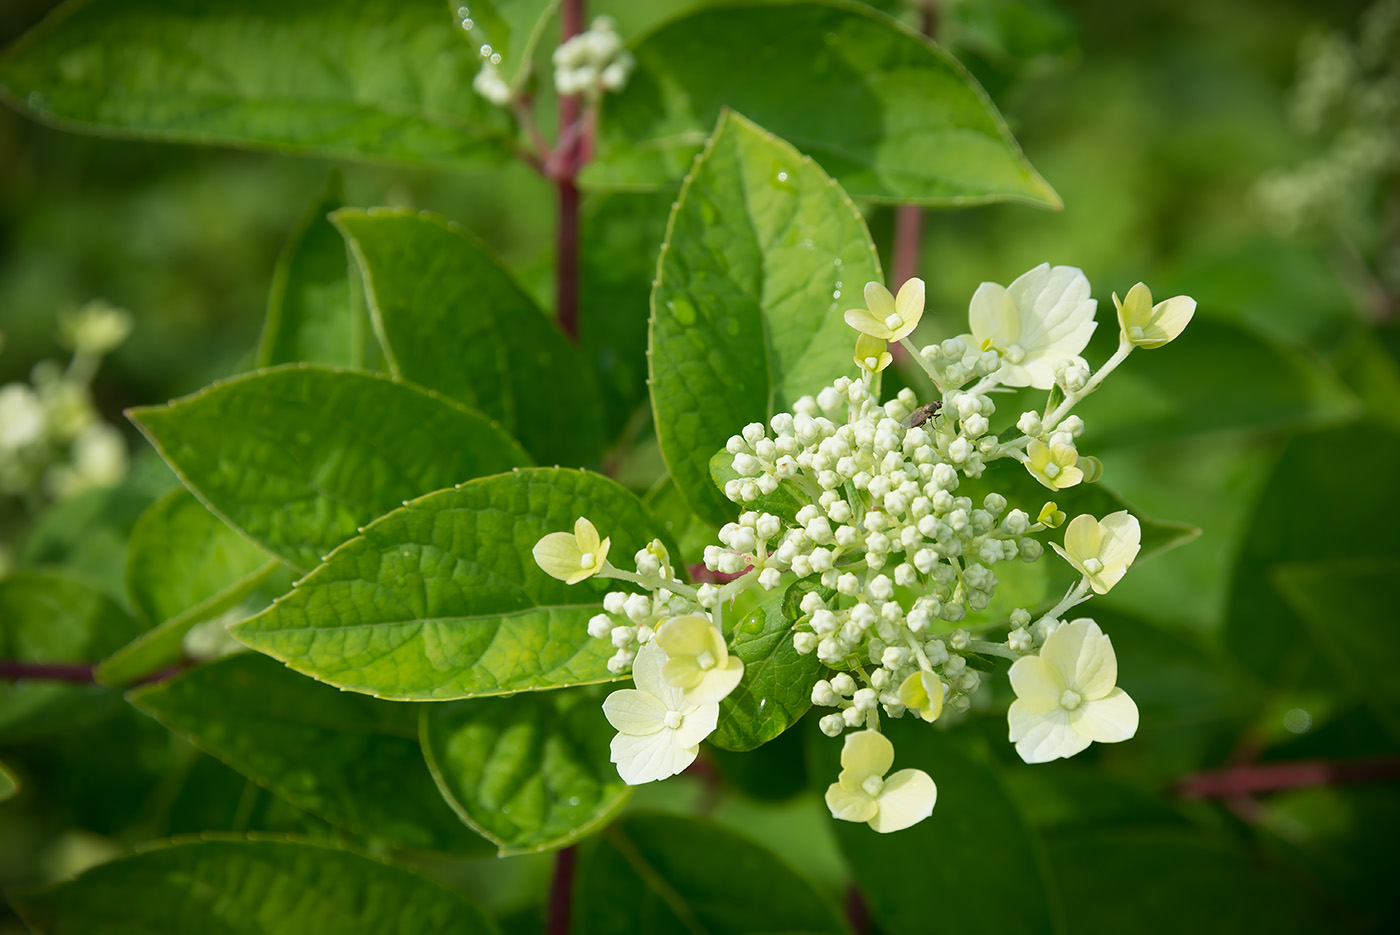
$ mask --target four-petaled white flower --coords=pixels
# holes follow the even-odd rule
[[[1090,284],[1080,269],[1063,266],[1050,267],[1046,262],[1019,277],[1008,287],[988,282],[982,283],[971,298],[969,317],[971,332],[979,347],[994,347],[1002,351],[1002,366],[996,376],[1005,385],[1049,389],[1054,385],[1055,365],[1082,352],[1096,326],[1094,319],[1096,301],[1090,297]]]
[[[842,770],[837,781],[829,786],[824,798],[834,818],[847,821],[866,822],[877,832],[886,833],[902,830],[929,817],[936,802],[937,792],[935,784],[924,771],[913,769],[901,770],[884,779],[893,762],[893,744],[876,730],[865,730],[846,735],[841,757]]]
[[[1104,595],[1122,578],[1140,550],[1141,529],[1138,520],[1125,510],[1106,515],[1101,522],[1086,514],[1077,517],[1066,526],[1064,548],[1052,542],[1052,547],[1074,567],[1087,577],[1093,592]]]
[[[699,743],[717,727],[719,706],[717,702],[699,703],[687,699],[682,689],[669,683],[663,675],[665,652],[653,639],[638,651],[633,667],[633,674],[637,688],[614,691],[604,700],[603,710],[610,724],[620,732],[611,741],[611,759],[625,783],[633,785],[664,779],[682,771],[696,759]]]
[[[911,278],[904,283],[895,298],[881,282],[867,282],[864,291],[867,308],[846,310],[844,318],[848,325],[865,335],[886,341],[900,341],[912,332],[923,314],[925,301],[925,284],[921,279]]]
[[[539,540],[532,551],[537,564],[548,574],[569,584],[575,584],[601,571],[604,566],[611,539],[600,539],[597,530],[591,522],[582,516],[576,520],[573,534],[559,532],[547,534]]]
[[[1113,298],[1117,309],[1120,326],[1124,335],[1131,344],[1146,349],[1159,348],[1179,336],[1192,318],[1196,309],[1196,301],[1188,296],[1176,296],[1153,305],[1151,291],[1142,283],[1137,283],[1120,302],[1115,292]]]
[[[655,639],[665,654],[666,660],[662,668],[662,675],[670,685],[680,688],[690,703],[701,704],[720,701],[731,693],[742,678],[744,667],[742,660],[729,654],[724,638],[717,627],[704,615],[694,614],[672,618],[664,622],[657,631]]]
[[[1039,439],[1032,439],[1027,447],[1025,464],[1029,472],[1039,483],[1053,490],[1063,489],[1079,484],[1084,478],[1083,471],[1078,467],[1079,457],[1076,449],[1071,445],[1056,444],[1048,445]]]
[[[1023,657],[1011,665],[1009,677],[1017,698],[1008,709],[1009,735],[1023,761],[1039,763],[1076,754],[1093,742],[1119,742],[1134,736],[1140,718],[1134,701],[1116,685],[1116,658],[1110,640],[1093,620],[1082,618],[1060,626],[1046,638],[1039,655]]]

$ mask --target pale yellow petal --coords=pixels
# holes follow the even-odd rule
[[[742,679],[744,672],[744,664],[738,657],[729,657],[724,664],[704,672],[696,685],[686,689],[685,696],[687,703],[702,704],[721,701],[732,693]]]
[[[582,555],[578,548],[575,535],[560,532],[548,534],[540,539],[533,548],[532,554],[539,567],[552,577],[567,581],[579,572]]]
[[[1139,713],[1136,705],[1122,689],[1116,688],[1105,697],[1087,702],[1071,713],[1070,723],[1077,732],[1095,742],[1106,743],[1124,741],[1134,736],[1139,725]]]
[[[1026,656],[1015,661],[1009,669],[1009,680],[1022,708],[1033,713],[1048,711],[1059,706],[1059,700],[1066,686],[1064,677],[1055,665],[1040,656]]]
[[[858,785],[870,776],[882,777],[892,766],[894,752],[892,743],[878,731],[868,729],[846,735],[841,756],[842,773],[841,782],[847,786]]]
[[[603,711],[610,724],[621,733],[637,736],[644,736],[664,729],[664,717],[669,709],[656,697],[645,692],[633,689],[623,689],[612,692],[603,702]]]
[[[610,745],[611,759],[617,766],[619,774],[626,784],[633,785],[664,779],[681,772],[693,762],[698,754],[698,747],[683,748],[676,741],[677,736],[675,731],[667,729],[650,735],[638,736],[619,734],[614,737]]]
[[[884,340],[888,339],[892,332],[883,319],[876,318],[868,309],[850,309],[844,312],[844,319],[849,326],[863,334]]]
[[[1120,511],[1107,515],[1098,525],[1102,538],[1097,550],[1098,557],[1105,565],[1121,563],[1125,566],[1131,565],[1140,550],[1141,534],[1141,527],[1138,519],[1126,511]]]
[[[717,727],[719,708],[717,703],[700,704],[685,713],[681,724],[677,731],[678,743],[685,747],[693,747],[710,735]]]
[[[1021,758],[1028,763],[1041,763],[1074,755],[1087,747],[1091,741],[1077,732],[1069,723],[1070,712],[1058,707],[1049,712],[1036,714],[1019,708],[1014,702],[1008,714],[1011,737]]]
[[[878,813],[868,821],[873,830],[880,833],[888,833],[904,829],[929,817],[936,803],[937,793],[936,785],[926,772],[914,769],[905,769],[890,775],[877,799]]]
[[[1089,514],[1080,514],[1065,527],[1064,550],[1073,563],[1080,566],[1088,558],[1098,557],[1100,542],[1102,536],[1098,522]]]
[[[829,786],[825,796],[826,803],[833,817],[839,820],[855,822],[867,822],[878,814],[879,808],[875,800],[863,792],[848,790],[839,783],[834,783]]]
[[[885,321],[890,315],[897,313],[895,299],[884,285],[875,281],[869,281],[865,286],[863,291],[869,313],[881,322]]]
[[[580,553],[597,553],[601,543],[597,529],[589,520],[580,516],[575,522],[574,534]]]

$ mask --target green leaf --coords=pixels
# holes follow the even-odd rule
[[[401,700],[448,700],[616,680],[606,666],[613,646],[586,633],[588,618],[601,612],[603,595],[617,584],[596,577],[571,587],[543,573],[530,553],[542,535],[572,529],[577,516],[589,516],[611,543],[611,553],[622,564],[654,538],[670,539],[634,495],[608,479],[582,471],[538,467],[476,480],[417,499],[371,524],[266,611],[230,628],[237,638],[303,672],[343,688]]]
[[[200,0],[95,0],[68,4],[23,37],[0,58],[0,83],[9,97],[36,118],[65,128],[189,143],[252,146],[335,157],[456,168],[510,152],[509,116],[473,92],[472,81],[482,62],[477,47],[464,40],[445,9],[436,0],[363,0],[352,7],[330,0],[244,0],[214,16]]]
[[[709,457],[748,422],[764,422],[796,400],[853,371],[854,332],[843,321],[842,310],[856,303],[867,280],[884,280],[869,233],[850,199],[809,159],[739,115],[725,112],[683,188],[670,220],[652,300],[651,347],[651,397],[662,453],[682,495],[702,518],[718,526],[738,511],[712,484]]]
[[[426,706],[422,708],[421,733],[423,753],[440,790],[462,820],[498,845],[501,856],[547,850],[574,843],[611,819],[631,795],[609,758],[609,743],[614,733],[601,710],[601,694],[586,688]]]
[[[0,660],[36,664],[85,664],[101,658],[141,633],[141,626],[109,598],[76,579],[58,573],[38,571],[20,571],[0,580]],[[50,681],[11,683],[0,679],[0,737],[12,739],[33,730],[63,727],[65,721],[78,722],[88,710],[106,710],[99,700],[110,692],[91,686],[66,685]]]
[[[263,330],[256,355],[257,367],[302,361],[356,368],[364,365],[367,319],[358,277],[350,278],[348,249],[327,215],[343,204],[342,183],[337,173],[299,224],[280,255],[274,274]]]
[[[296,674],[263,655],[242,653],[196,668],[173,679],[129,692],[131,703],[201,749],[304,810],[361,835],[397,846],[476,855],[487,849],[486,843],[457,821],[436,788],[423,761],[417,737],[418,706],[383,701],[340,691]]]
[[[21,789],[19,781],[3,762],[0,762],[0,803],[14,796]]]
[[[656,259],[674,199],[674,192],[656,192],[642,194],[624,193],[590,196],[584,200],[583,236],[580,251],[580,342],[599,380],[609,438],[616,438],[627,426],[635,411],[646,402],[648,302],[657,269]]]
[[[596,388],[576,353],[525,292],[472,235],[455,223],[428,213],[395,209],[347,210],[336,211],[332,219],[346,237],[363,275],[373,321],[392,374],[438,391],[501,422],[540,463],[583,464],[596,460],[602,445],[602,416]]]
[[[1331,371],[1299,351],[1233,325],[1198,317],[1177,341],[1162,349],[1136,353],[1108,379],[1108,387],[1075,406],[1087,427],[1081,446],[1086,455],[1101,448],[1164,443],[1187,436],[1233,429],[1264,431],[1290,427],[1316,427],[1348,420],[1359,414],[1360,402]],[[1116,333],[1102,326],[1095,350],[1107,357],[1109,340],[1116,342]]]
[[[248,586],[247,580],[262,571],[268,563],[267,554],[222,523],[191,494],[178,488],[146,510],[134,526],[129,543],[126,568],[127,588],[132,603],[150,621],[158,623],[213,605],[236,603]],[[216,609],[203,612],[202,619],[220,611]],[[230,601],[229,594],[239,594]]]
[[[475,904],[444,886],[407,869],[336,848],[288,840],[227,838],[176,840],[94,868],[74,880],[41,889],[9,894],[25,922],[48,935],[187,935],[192,932],[231,935],[404,935],[432,932],[490,935],[497,929]]]
[[[598,158],[582,176],[590,186],[629,188],[666,185],[681,177],[722,109],[728,106],[746,115],[816,160],[854,196],[931,205],[966,205],[1006,199],[1059,207],[1059,197],[1027,163],[989,99],[961,65],[930,40],[866,5],[838,2],[772,2],[703,10],[665,25],[635,43],[637,66],[624,91],[606,105]]]
[[[739,685],[721,702],[717,729],[707,740],[716,746],[731,751],[751,750],[778,737],[797,721],[811,707],[811,691],[825,669],[814,653],[799,655],[792,643],[793,620],[785,612],[784,601],[786,590],[769,599],[738,621],[726,635],[730,651],[744,662],[745,670]]]
[[[313,568],[328,551],[355,534],[358,527],[414,496],[529,462],[526,455],[500,427],[465,407],[427,391],[369,374],[300,365],[263,370],[214,385],[164,406],[135,409],[128,413],[185,483],[218,517],[297,569]]]
[[[717,542],[713,528],[698,517],[682,497],[671,479],[666,477],[645,495],[642,500],[680,547],[679,555],[672,555],[673,564],[678,567],[682,564],[688,567],[702,562],[704,548]]]
[[[127,551],[127,590],[133,604],[156,625],[100,663],[95,674],[100,682],[111,685],[127,684],[182,659],[182,640],[195,625],[232,610],[259,588],[279,577],[286,567],[220,521],[191,494],[178,488],[148,509],[134,527]]]
[[[631,814],[612,824],[581,857],[574,890],[574,930],[581,932],[626,932],[632,935],[669,935],[684,932],[718,935],[764,932],[844,933],[850,931],[839,915],[813,887],[772,853],[725,829],[693,819],[653,814]]]
[[[546,27],[553,18],[560,0],[475,0],[469,4],[459,0],[447,0],[447,6],[461,26],[470,47],[479,54],[481,47],[489,46],[492,52],[501,57],[498,69],[507,82],[517,89],[528,79],[533,51]]]
[[[968,749],[965,741],[909,719],[887,722],[885,732],[895,744],[895,769],[922,768],[937,784],[938,800],[931,817],[901,832],[881,836],[865,824],[832,820],[838,842],[876,920],[888,935],[925,935],[930,929],[930,907],[966,905],[967,897],[993,880],[1014,882],[1014,898],[977,899],[974,910],[958,913],[957,928],[968,935],[1063,932],[1054,884],[1037,835],[1026,823],[994,770]],[[841,741],[815,738],[827,774],[835,781]]]
[[[1282,565],[1272,568],[1272,580],[1307,626],[1315,644],[1325,652],[1337,671],[1364,697],[1381,723],[1400,741],[1400,685],[1393,676],[1400,667],[1400,633],[1394,625],[1394,582],[1400,579],[1400,557],[1371,559],[1344,559],[1301,565]]]

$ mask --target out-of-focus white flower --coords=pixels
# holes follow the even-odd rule
[[[829,786],[824,799],[832,815],[839,820],[868,823],[876,832],[889,833],[912,826],[930,815],[937,799],[936,785],[924,771],[905,768],[884,779],[893,762],[893,744],[876,730],[866,730],[846,735],[841,757],[842,770],[837,781]]]
[[[499,106],[505,106],[510,102],[512,95],[510,86],[501,75],[497,66],[489,61],[485,61],[473,80],[472,85],[475,92],[490,102]]]
[[[1026,466],[1029,472],[1039,483],[1053,490],[1059,490],[1079,484],[1084,478],[1083,471],[1077,466],[1079,459],[1077,451],[1072,445],[1058,444],[1048,445],[1039,439],[1033,439],[1028,443]]]
[[[1086,514],[1077,517],[1066,527],[1064,548],[1052,542],[1052,547],[1073,566],[1087,576],[1094,593],[1105,594],[1122,578],[1140,550],[1141,530],[1138,520],[1125,510],[1106,515],[1101,522]]]
[[[1023,761],[1038,763],[1076,754],[1093,742],[1119,742],[1134,736],[1140,719],[1135,703],[1123,690],[1116,687],[1116,657],[1110,640],[1093,620],[1082,618],[1060,626],[1047,636],[1038,656],[1026,656],[1014,662],[1008,675],[1017,697],[1008,711],[1009,735]]]
[[[65,345],[81,353],[99,356],[109,353],[125,341],[132,329],[133,321],[130,313],[103,300],[98,299],[86,303],[80,309],[59,314],[59,337]]]
[[[988,282],[982,283],[971,298],[969,318],[972,335],[979,346],[997,348],[1002,352],[1002,367],[996,374],[1003,384],[1048,389],[1054,384],[1055,365],[1082,352],[1097,324],[1093,321],[1097,302],[1090,297],[1090,284],[1080,269],[1064,266],[1052,267],[1046,262],[1019,277],[1008,287]]]
[[[722,634],[706,615],[693,614],[667,619],[657,630],[655,639],[667,657],[661,672],[668,683],[681,689],[689,702],[699,704],[718,702],[730,694],[742,678],[745,667],[741,659],[730,655]]]
[[[0,453],[13,452],[41,441],[45,437],[46,427],[44,407],[35,392],[26,384],[13,382],[0,387]]]
[[[125,478],[128,466],[128,453],[126,443],[119,430],[106,422],[94,422],[81,432],[73,443],[70,451],[72,463],[55,465],[46,472],[44,479],[45,486],[55,499],[67,499],[93,488],[116,486]]]
[[[619,732],[610,743],[611,757],[625,783],[634,785],[663,779],[681,772],[696,759],[699,743],[717,727],[719,705],[715,702],[699,704],[687,699],[683,690],[667,681],[662,673],[667,656],[655,639],[637,651],[633,672],[637,688],[618,690],[609,695],[602,706],[608,721]]]

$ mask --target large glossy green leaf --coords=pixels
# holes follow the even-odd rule
[[[843,322],[843,310],[858,303],[866,281],[883,279],[868,231],[848,197],[809,158],[739,115],[725,112],[684,187],[671,217],[652,300],[651,347],[651,396],[661,448],[680,492],[702,518],[719,525],[738,510],[713,486],[709,458],[749,422],[761,421],[854,369],[854,332]]]
[[[726,634],[730,651],[745,663],[743,678],[733,692],[721,702],[717,729],[707,740],[722,749],[737,751],[751,750],[776,738],[796,722],[811,707],[811,690],[826,669],[813,652],[802,656],[793,647],[792,630],[795,620],[787,612],[785,588],[736,622]]]
[[[630,791],[609,759],[609,743],[614,732],[601,712],[602,693],[587,688],[423,706],[421,724],[422,749],[439,789],[463,820],[499,846],[501,856],[543,850],[571,844],[609,820],[628,800]]]
[[[607,478],[581,471],[538,467],[477,480],[415,500],[372,523],[265,612],[233,626],[235,637],[303,672],[343,688],[401,700],[445,700],[543,689],[614,680],[605,663],[614,651],[610,643],[587,636],[587,619],[601,611],[602,597],[615,582],[593,578],[571,587],[543,573],[530,553],[542,535],[572,529],[577,516],[588,516],[611,542],[611,556],[622,565],[654,538],[670,539],[635,496]]]
[[[969,933],[1042,935],[1065,930],[1059,915],[1055,886],[1037,834],[1028,826],[1004,788],[995,770],[972,752],[963,739],[935,731],[927,725],[907,718],[887,724],[884,729],[896,747],[894,769],[921,768],[938,786],[938,799],[931,817],[903,831],[882,836],[864,824],[832,820],[836,836],[856,880],[882,930],[892,935],[923,935],[930,931],[931,906],[965,906],[956,918],[958,931]],[[835,782],[841,741],[815,738],[830,781]],[[978,899],[969,906],[967,897],[991,880],[1007,881],[1015,897]]]
[[[168,728],[295,805],[342,828],[401,847],[428,849],[477,855],[489,849],[485,841],[458,822],[429,775],[417,741],[418,706],[373,699],[320,684],[255,653],[241,653],[198,668],[170,680],[131,691],[128,700]]]
[[[584,174],[586,184],[629,188],[671,184],[683,175],[724,106],[745,114],[817,161],[854,196],[935,205],[961,205],[1008,199],[1058,207],[1060,199],[1028,164],[990,101],[961,65],[930,40],[866,5],[835,0],[800,2],[779,1],[702,10],[664,25],[635,44],[637,67],[624,91],[606,104],[598,159]]]
[[[166,406],[132,409],[130,416],[192,491],[223,520],[298,569],[308,569],[367,522],[414,496],[529,462],[527,456],[499,426],[459,404],[414,387],[369,374],[289,364],[212,385]]]
[[[220,612],[215,606],[240,599],[248,580],[258,574],[269,562],[267,554],[225,525],[191,494],[178,488],[145,511],[134,527],[128,546],[126,573],[128,594],[134,605],[154,624],[210,606],[205,616]]]
[[[140,634],[141,626],[114,601],[78,580],[53,571],[20,571],[0,580],[0,660],[36,664],[92,663]],[[0,736],[13,737],[32,731],[67,726],[64,721],[78,722],[86,709],[107,710],[98,696],[108,695],[107,690],[48,681],[22,681],[17,684],[0,679]]]
[[[505,113],[473,92],[472,81],[481,64],[479,49],[464,41],[440,0],[363,0],[350,7],[332,0],[250,0],[214,6],[197,0],[94,0],[67,3],[0,57],[0,82],[10,98],[37,118],[67,128],[193,143],[268,147],[279,150],[452,168],[509,151],[509,123]]]
[[[357,368],[364,364],[368,322],[358,277],[350,277],[350,260],[345,243],[328,218],[329,213],[343,206],[340,176],[335,175],[290,237],[275,267],[263,330],[256,355],[256,365],[262,367],[300,361]]]
[[[497,929],[477,906],[459,894],[412,871],[337,848],[288,840],[226,838],[182,840],[150,848],[98,867],[67,883],[9,895],[25,920],[33,929],[51,935],[185,935],[196,932],[223,935],[414,935],[430,932],[488,935]]]
[[[332,218],[347,239],[363,274],[373,320],[392,374],[445,394],[492,417],[514,434],[539,462],[582,466],[595,460],[601,447],[602,419],[596,388],[575,351],[510,275],[469,232],[444,218],[424,212],[383,209],[337,211]]]
[[[738,835],[711,824],[687,818],[642,813],[629,815],[611,825],[581,858],[574,893],[574,932],[625,932],[631,935],[670,935],[681,932],[710,935],[737,935],[760,932],[843,933],[850,931],[841,917],[813,887],[772,853]]]

